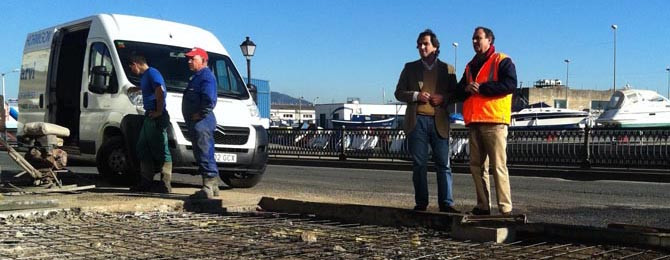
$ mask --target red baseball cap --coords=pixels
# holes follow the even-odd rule
[[[204,60],[208,60],[208,57],[207,52],[203,49],[198,47],[194,47],[193,49],[185,54],[186,57],[193,57],[197,55],[198,55]]]

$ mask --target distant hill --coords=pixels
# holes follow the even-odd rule
[[[293,105],[297,105],[300,103],[303,105],[308,106],[312,105],[312,103],[303,99],[301,103],[299,98],[295,98],[293,97],[279,92],[271,91],[271,104]]]

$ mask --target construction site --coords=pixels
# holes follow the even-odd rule
[[[23,154],[0,138],[10,160],[3,159],[4,168],[0,177],[0,259],[665,259],[669,258],[670,237],[668,230],[621,224],[605,228],[529,222],[525,214],[480,216],[425,211],[421,212],[402,208],[348,203],[344,200],[316,201],[276,198],[230,189],[215,199],[190,199],[188,195],[198,186],[178,185],[171,194],[130,192],[126,186],[111,185],[102,175],[77,172],[77,167],[67,168],[67,153],[60,149],[66,131],[53,124],[27,124],[23,142],[29,147]],[[286,190],[286,197],[295,195]],[[8,165],[9,160],[17,165]]]
[[[231,196],[227,199],[197,202],[185,200],[187,191],[194,188],[182,188],[174,195],[145,194],[141,195],[107,189],[64,194],[8,196],[4,197],[0,214],[0,259],[668,259],[667,236],[648,230],[634,230],[624,229],[604,231],[563,227],[537,227],[518,219],[469,221],[457,216],[441,213],[417,213],[410,210],[330,203],[321,203],[263,198],[255,205],[250,205],[243,196]],[[14,208],[25,208],[21,210],[6,210],[12,202],[26,202],[22,205],[14,203]]]

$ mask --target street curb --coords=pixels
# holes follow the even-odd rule
[[[491,241],[500,243],[533,238],[539,238],[545,240],[565,240],[593,244],[611,244],[666,249],[670,249],[670,233],[660,233],[630,230],[559,224],[541,223],[509,223],[501,222],[478,225],[474,224],[459,224],[463,215],[434,212],[419,212],[407,209],[376,206],[302,201],[268,197],[263,197],[258,204],[263,210],[286,213],[310,215],[326,219],[358,224],[389,226],[421,227],[453,232],[450,234],[458,239],[468,239],[482,242]]]
[[[263,197],[258,204],[263,210],[277,212],[311,215],[316,215],[321,218],[326,218],[332,220],[370,225],[398,226],[419,227],[426,227],[438,230],[450,230],[453,219],[447,213],[437,213],[421,212],[405,209],[376,206],[349,204],[341,204],[301,201],[277,198]]]
[[[670,172],[661,170],[647,169],[591,168],[566,167],[543,165],[536,166],[532,165],[508,165],[510,175],[515,176],[538,177],[559,178],[580,181],[612,180],[650,182],[659,183],[670,183]],[[276,165],[318,167],[324,167],[358,169],[391,170],[412,171],[412,164],[410,161],[394,160],[376,160],[354,159],[341,160],[324,158],[304,158],[282,157],[270,157],[267,164]],[[469,166],[464,163],[452,163],[451,167],[454,174],[469,174]],[[428,172],[435,172],[434,164],[429,161]]]

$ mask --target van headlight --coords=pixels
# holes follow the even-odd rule
[[[139,114],[144,114],[143,100],[142,95],[141,89],[137,87],[131,87],[126,92],[131,104],[133,104],[137,110]]]
[[[255,104],[253,103],[249,104],[247,106],[249,110],[251,117],[259,117],[259,111]]]

